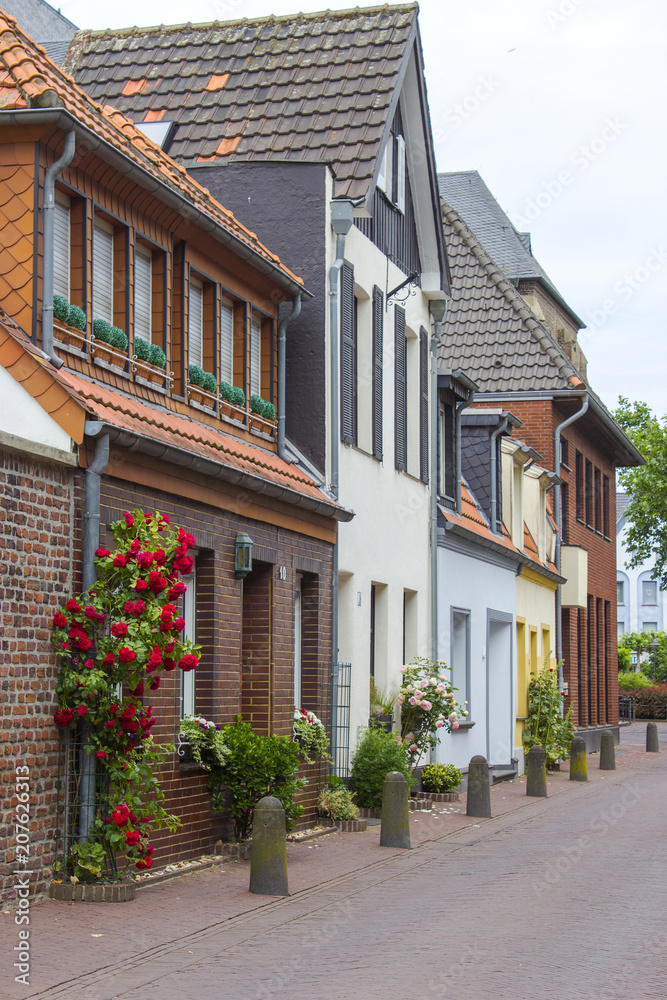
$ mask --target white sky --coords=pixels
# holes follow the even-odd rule
[[[612,409],[620,394],[646,401],[660,416],[667,411],[667,334],[665,316],[667,277],[667,199],[663,190],[667,147],[667,4],[659,0],[496,0],[421,0],[420,22],[438,169],[442,171],[477,169],[517,228],[531,232],[534,253],[572,308],[588,325],[579,337],[589,361],[589,382]],[[60,4],[62,13],[80,27],[99,28],[221,20],[350,7],[350,1],[262,0],[116,1],[112,6],[72,0]]]

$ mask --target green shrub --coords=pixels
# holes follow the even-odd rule
[[[271,421],[275,420],[276,412],[274,404],[265,400],[260,396],[254,393],[250,398],[250,407],[251,411],[264,419]]]
[[[365,729],[361,728],[358,733],[358,745],[352,760],[351,777],[359,806],[365,808],[380,809],[382,802],[382,785],[388,773],[398,771],[405,775],[409,787],[414,783],[407,754],[397,736],[375,727]]]
[[[242,389],[231,385],[225,381],[221,381],[219,393],[221,399],[233,405],[241,407],[245,407],[245,394]]]
[[[355,794],[341,784],[339,786],[321,790],[318,796],[317,808],[318,814],[336,820],[353,820],[359,817],[359,809],[354,800]]]
[[[54,317],[62,322],[69,323],[68,316],[70,305],[64,297],[57,295],[53,295],[53,313]]]
[[[134,351],[137,358],[143,361],[151,363],[151,352],[152,344],[140,337],[135,335],[134,346]]]
[[[78,306],[74,305],[70,305],[68,309],[67,322],[70,326],[85,332],[87,324],[87,320],[85,312]]]
[[[618,683],[619,689],[628,692],[634,692],[651,686],[651,682],[642,672],[636,673],[629,671],[621,671],[618,675]]]
[[[460,785],[462,777],[462,772],[453,765],[446,765],[439,763],[425,766],[422,772],[422,786],[425,792],[444,793],[457,789]]]
[[[569,758],[573,731],[573,726],[571,721],[572,709],[571,705],[565,716],[561,714],[563,706],[563,697],[558,685],[558,673],[556,668],[549,666],[547,658],[543,667],[538,674],[532,674],[528,689],[528,711],[526,723],[523,732],[523,742],[526,752],[534,745],[541,745],[545,752],[547,765],[552,765],[560,760]]]
[[[636,718],[641,719],[663,719],[667,718],[667,684],[657,684],[644,688],[639,688],[632,692],[635,703]]]
[[[106,321],[101,319],[97,319],[93,321],[93,334],[95,338],[121,351],[127,350],[128,344],[128,339],[125,333],[120,328],[113,326]]]
[[[202,388],[206,391],[212,394],[217,394],[218,389],[216,377],[212,373],[204,371]]]
[[[192,364],[188,369],[188,379],[191,384],[199,387],[208,392],[215,394],[217,391],[217,384],[215,376],[211,373],[204,371],[200,366]]]
[[[212,769],[209,784],[214,808],[220,811],[224,808],[225,797],[220,788],[221,782],[226,788],[226,798],[235,826],[236,839],[245,839],[251,832],[255,806],[262,797],[270,795],[277,797],[284,806],[287,830],[291,829],[293,823],[303,812],[303,806],[295,804],[294,797],[305,781],[297,776],[300,760],[299,747],[287,737],[267,737],[254,733],[250,725],[238,718],[235,724],[224,727],[222,732],[229,754],[222,765]]]
[[[162,369],[166,368],[166,355],[162,348],[156,344],[151,345],[151,352],[150,363],[156,367]]]

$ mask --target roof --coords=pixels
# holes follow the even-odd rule
[[[0,107],[4,113],[9,109],[31,109],[62,108],[92,133],[98,142],[102,140],[152,179],[152,189],[156,179],[241,244],[257,259],[261,258],[292,284],[301,280],[282,264],[277,256],[269,250],[203,187],[190,177],[184,169],[141,133],[126,116],[110,107],[103,107],[90,98],[72,79],[49,59],[44,50],[31,39],[12,17],[0,11]],[[35,117],[44,115],[44,111],[35,111]]]
[[[66,66],[92,95],[121,108],[135,121],[174,120],[179,124],[168,149],[184,165],[230,160],[329,160],[335,172],[335,198],[363,198],[369,189],[385,128],[417,29],[418,4],[409,4],[209,23],[79,32],[72,41]]]
[[[441,197],[455,209],[484,246],[507,277],[514,281],[525,279],[535,279],[543,283],[580,328],[586,326],[563,298],[545,271],[532,253],[530,234],[517,231],[476,170],[438,174],[438,181]]]
[[[272,494],[336,518],[347,520],[351,515],[325,495],[314,478],[271,452],[182,415],[84,378],[64,368],[56,369],[49,359],[5,313],[0,310],[0,363],[78,444],[82,444],[86,419],[97,420],[118,431],[117,437],[121,444],[140,439],[144,447],[135,450],[158,457],[179,453],[194,470],[216,474],[220,466],[237,474],[230,481],[243,483],[258,492],[272,492],[262,487],[262,482],[278,488]]]
[[[64,61],[70,42],[78,27],[62,15],[60,11],[51,6],[43,0],[2,0],[2,9],[15,18],[24,31],[44,48],[51,59],[60,65]]]
[[[527,305],[512,283],[454,208],[443,201],[443,221],[452,281],[452,294],[443,322],[443,333],[439,350],[439,365],[444,368],[460,368],[476,382],[481,392],[487,392],[584,388],[577,371]]]

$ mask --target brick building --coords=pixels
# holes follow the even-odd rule
[[[199,669],[163,685],[152,703],[160,722],[154,731],[159,742],[175,740],[181,715],[196,712],[223,724],[240,714],[261,733],[290,735],[295,704],[326,714],[326,685],[331,654],[331,578],[337,522],[351,516],[325,494],[314,477],[288,457],[281,422],[285,402],[281,363],[290,313],[308,293],[295,275],[226,209],[122,116],[93,102],[36,47],[11,17],[0,15],[0,62],[4,74],[0,148],[0,217],[4,240],[0,253],[0,479],[3,510],[1,563],[3,635],[0,653],[5,741],[2,774],[2,899],[11,898],[16,836],[13,816],[16,767],[30,767],[30,830],[34,891],[42,891],[53,859],[58,735],[52,720],[58,666],[49,643],[54,608],[90,584],[94,549],[108,538],[109,526],[128,508],[158,509],[197,538],[196,560],[183,611],[189,635],[204,647]],[[155,836],[160,860],[188,857],[210,849],[223,830],[210,805],[203,772],[183,765],[175,754],[161,776],[169,810],[183,820],[179,831]],[[243,580],[235,574],[236,543],[241,532],[252,540],[253,569]],[[317,782],[311,782],[306,800],[311,817]]]
[[[616,622],[615,468],[642,463],[641,456],[586,381],[586,362],[576,338],[581,324],[532,255],[529,234],[518,234],[476,172],[439,175],[448,253],[452,269],[452,301],[445,318],[440,358],[442,367],[462,370],[478,385],[474,405],[503,406],[521,420],[520,438],[540,455],[541,464],[561,478],[550,504],[559,532],[555,553],[557,573],[568,581],[556,588],[556,658],[563,661],[562,675],[567,705],[573,705],[573,721],[591,749],[598,745],[601,727],[618,725]]]

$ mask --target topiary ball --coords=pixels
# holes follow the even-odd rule
[[[191,364],[188,368],[188,380],[191,385],[197,386],[203,388],[204,371],[197,364]]]
[[[79,307],[75,305],[69,305],[66,322],[72,327],[85,331],[87,324],[86,316],[83,310]]]
[[[135,356],[139,359],[150,363],[151,359],[151,351],[152,345],[142,338],[135,335],[134,348]]]
[[[246,399],[244,391],[239,387],[231,386],[231,392],[229,401],[234,405],[243,408],[245,407]]]
[[[69,323],[68,316],[70,307],[68,302],[64,297],[57,295],[53,295],[53,314],[55,318],[62,322]]]
[[[150,363],[159,368],[164,369],[166,365],[166,357],[165,353],[160,346],[156,344],[151,344]]]

